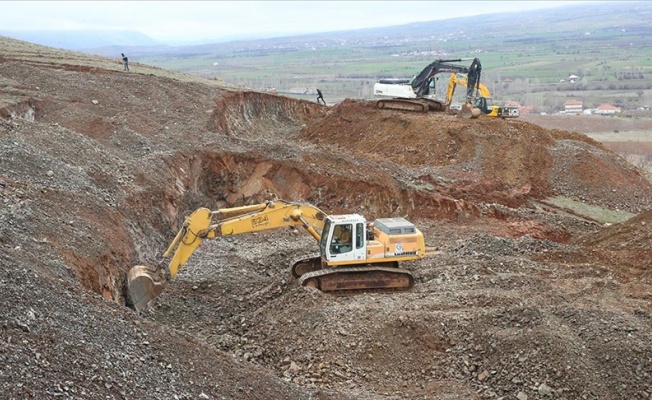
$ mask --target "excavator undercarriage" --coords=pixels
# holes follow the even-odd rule
[[[313,257],[302,258],[293,262],[291,266],[292,275],[297,278],[300,285],[315,288],[325,292],[336,291],[350,291],[376,289],[409,289],[415,284],[412,274],[408,271],[399,267],[397,262],[387,262],[376,264],[329,267],[322,265],[321,255],[317,254]]]
[[[321,270],[321,256],[319,253],[315,253],[315,254],[305,257],[300,258],[293,261],[290,265],[290,269],[293,277],[298,278],[305,274],[309,272]]]
[[[376,101],[376,107],[379,109],[386,109],[404,111],[409,111],[425,113],[432,112],[441,112],[445,110],[445,105],[443,102],[432,99],[408,99],[397,98],[393,99],[381,99]]]
[[[386,264],[393,264],[396,266],[378,266],[374,265],[364,266],[350,266],[332,267],[327,269],[309,272],[302,275],[299,279],[299,283],[303,286],[313,287],[324,292],[347,291],[366,290],[389,289],[399,290],[412,288],[414,284],[414,279],[411,273],[405,269],[399,268],[397,263],[383,263]]]

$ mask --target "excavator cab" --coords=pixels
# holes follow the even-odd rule
[[[330,216],[326,220],[320,241],[320,248],[322,256],[328,264],[335,264],[341,262],[347,262],[365,259],[366,255],[366,242],[365,238],[366,230],[366,223],[365,218],[357,214]]]
[[[352,244],[351,232],[353,228],[351,224],[342,224],[340,225],[335,225],[330,246],[329,246],[331,253],[336,254],[340,254],[349,252],[353,249]]]
[[[483,114],[488,114],[492,111],[493,105],[492,107],[492,102],[490,98],[483,97],[479,97],[476,102],[476,107],[480,109],[481,110]]]
[[[491,98],[487,97],[479,97],[476,102],[476,107],[484,114],[490,116],[494,116],[502,118],[516,118],[520,116],[519,108],[513,107],[503,107],[498,105],[494,106]]]

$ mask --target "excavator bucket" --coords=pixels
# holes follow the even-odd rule
[[[129,295],[135,309],[139,311],[145,307],[149,301],[157,297],[162,291],[165,283],[176,275],[180,266],[184,264],[206,236],[212,217],[211,209],[199,208],[188,217],[163,256],[165,260],[172,255],[168,270],[162,265],[163,260],[155,267],[150,267],[139,265],[132,268],[128,274],[128,285]]]
[[[162,292],[164,280],[158,268],[154,269],[143,265],[139,265],[132,268],[128,274],[128,283],[129,295],[135,309],[139,311],[145,307],[149,301],[157,297]]]
[[[482,113],[482,111],[478,108],[471,105],[467,103],[466,103],[462,105],[461,109],[458,113],[457,115],[459,118],[472,119],[478,118]]]

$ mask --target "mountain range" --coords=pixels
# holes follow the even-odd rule
[[[169,54],[193,52],[219,48],[227,51],[234,48],[286,45],[314,40],[342,42],[342,40],[367,43],[376,46],[394,46],[416,41],[442,41],[454,36],[471,40],[482,39],[512,40],[515,44],[545,40],[545,36],[552,33],[568,33],[569,37],[581,37],[588,34],[595,36],[611,35],[615,32],[631,34],[645,40],[649,45],[652,34],[652,2],[613,2],[577,4],[542,10],[513,12],[508,9],[485,15],[419,22],[392,26],[269,38],[221,39],[209,44],[179,45],[159,42],[144,34],[136,31],[109,30],[13,31],[0,30],[1,35],[52,47],[73,50],[81,50],[88,53],[114,56],[117,49],[126,50],[133,54],[145,55],[159,53]]]

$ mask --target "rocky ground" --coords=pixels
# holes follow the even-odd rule
[[[4,398],[213,399],[652,399],[652,206],[652,184],[631,164],[575,129],[553,129],[526,121],[491,119],[463,120],[447,114],[413,114],[375,109],[369,101],[347,100],[333,107],[228,87],[220,83],[135,64],[130,73],[122,73],[120,61],[65,52],[0,38],[0,385]],[[211,208],[257,203],[273,197],[310,202],[331,213],[359,212],[370,218],[404,215],[422,230],[435,255],[405,265],[416,277],[416,286],[408,292],[332,295],[299,286],[286,267],[292,259],[317,249],[311,236],[284,229],[206,241],[170,286],[140,314],[125,305],[126,273],[132,265],[157,262],[185,216],[200,205]],[[610,226],[597,217],[550,205],[549,197],[562,197],[598,209],[637,215]]]

